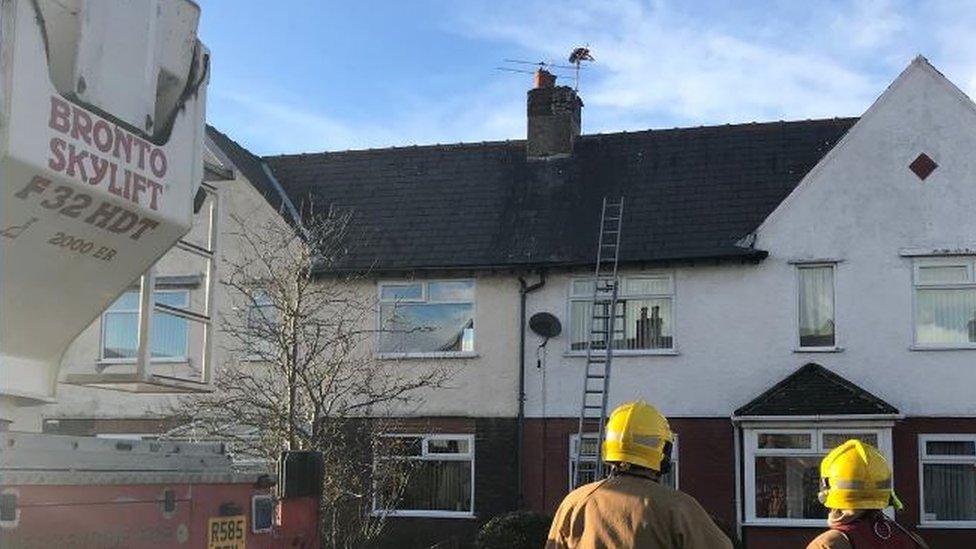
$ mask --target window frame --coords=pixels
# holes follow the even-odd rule
[[[137,362],[137,357],[125,358],[105,358],[106,317],[111,314],[135,314],[138,328],[139,312],[138,306],[135,310],[120,310],[112,311],[107,308],[102,312],[99,318],[100,327],[99,332],[99,356],[97,362],[101,364],[133,364]],[[182,356],[164,357],[152,357],[150,351],[150,362],[156,364],[173,363],[184,364],[189,362],[190,331],[190,324],[188,320],[182,319],[185,324],[186,336]],[[191,288],[166,288],[153,290],[155,304],[155,295],[161,293],[180,293],[184,294],[183,304],[176,306],[185,308],[190,306],[191,298]],[[140,294],[138,290],[127,290],[112,300],[112,305],[126,293]]]
[[[794,346],[795,352],[838,352],[843,350],[839,340],[840,332],[837,317],[837,278],[838,270],[836,261],[817,261],[811,262],[794,263],[794,311],[793,320]],[[834,344],[829,346],[803,346],[800,331],[800,303],[801,283],[800,271],[806,269],[816,269],[818,268],[830,268],[832,285],[832,319],[834,331]]]
[[[250,511],[251,533],[256,534],[265,534],[273,531],[275,523],[275,504],[274,497],[268,494],[253,494],[251,500]],[[258,528],[256,519],[257,513],[257,505],[258,501],[270,501],[272,505],[272,514],[270,524],[265,528]]]
[[[385,509],[377,508],[375,489],[371,504],[371,514],[398,517],[457,518],[475,518],[475,497],[476,489],[475,462],[476,458],[475,439],[474,434],[450,433],[383,433],[380,437],[393,438],[421,438],[421,456],[407,456],[379,458],[374,451],[372,469],[375,475],[377,463],[381,459],[399,459],[423,461],[470,461],[470,483],[471,489],[469,506],[471,511],[456,511],[409,509]],[[463,454],[430,453],[428,449],[430,440],[466,440],[468,444],[468,452]]]
[[[930,441],[972,441],[976,446],[976,433],[924,433],[918,435],[918,480],[919,528],[971,529],[976,529],[976,520],[926,520],[925,504],[924,464],[971,464],[976,466],[976,455],[941,455],[929,456],[925,444]]]
[[[247,304],[247,308],[245,321],[248,323],[247,329],[250,329],[251,316],[255,309],[270,308],[274,313],[274,317],[273,322],[277,324],[281,322],[277,314],[277,306],[266,291],[262,290],[253,294],[253,302]],[[237,359],[242,362],[266,362],[263,356],[257,353],[251,354],[243,354]],[[269,346],[273,346],[275,342],[271,341],[255,341],[251,344],[255,347],[265,344]],[[255,305],[255,302],[261,301],[255,296],[263,295],[262,299],[268,301]]]
[[[567,482],[569,492],[576,488],[573,485],[573,469],[576,449],[579,439],[579,432],[574,433],[570,433],[569,442],[569,451],[567,465],[567,469],[568,477]],[[679,491],[680,487],[679,441],[679,437],[678,433],[673,433],[672,451],[671,453],[672,471],[674,479],[674,489]],[[599,433],[584,433],[585,438],[597,439]],[[585,461],[591,461],[595,463],[600,457],[599,455],[600,447],[598,443],[597,449],[598,453],[593,460],[588,459]]]
[[[379,359],[427,359],[450,358],[471,358],[479,356],[478,351],[478,289],[477,278],[443,278],[416,280],[379,280],[376,284],[377,307],[375,318],[376,335],[373,339],[374,351],[374,356]],[[379,350],[382,336],[382,304],[387,303],[429,303],[429,283],[449,283],[451,282],[470,282],[472,286],[472,297],[470,301],[436,301],[435,304],[472,304],[472,317],[475,321],[474,339],[471,351],[384,352]],[[414,284],[422,284],[422,297],[414,299],[400,299],[393,301],[384,301],[382,297],[383,288],[390,286],[408,286]]]
[[[826,512],[823,518],[787,518],[757,517],[756,512],[756,457],[768,456],[789,457],[817,457],[821,460],[826,454],[823,443],[823,434],[855,434],[872,433],[877,437],[878,447],[889,463],[893,463],[891,426],[838,424],[833,425],[797,426],[757,426],[743,428],[743,442],[742,446],[743,458],[744,517],[743,524],[752,526],[793,527],[821,527],[826,519]],[[811,434],[811,447],[807,449],[777,448],[758,448],[758,439],[761,434]]]
[[[626,280],[655,279],[667,278],[670,283],[671,289],[670,294],[627,294],[622,292],[618,294],[618,299],[669,299],[671,303],[671,309],[672,343],[670,348],[648,349],[614,349],[613,354],[617,356],[671,356],[679,354],[678,349],[678,316],[677,299],[678,291],[677,277],[674,271],[651,271],[627,275],[619,274],[621,290],[626,287]],[[576,296],[573,292],[573,285],[578,282],[588,282],[594,280],[594,276],[572,276],[567,285],[567,291],[565,317],[568,323],[566,344],[564,356],[575,357],[586,357],[585,349],[577,350],[572,350],[573,302],[587,302],[593,300],[592,292],[585,295]]]
[[[913,257],[912,265],[911,292],[911,315],[909,320],[911,333],[911,344],[910,349],[915,351],[964,350],[971,350],[976,349],[976,342],[940,343],[929,343],[919,342],[917,321],[918,307],[918,289],[976,289],[976,257],[972,256],[954,255],[952,256],[931,256]],[[948,283],[944,282],[930,283],[920,281],[919,272],[921,268],[930,267],[951,267],[954,266],[966,266],[969,280],[963,283]]]

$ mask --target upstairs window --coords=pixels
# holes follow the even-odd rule
[[[448,355],[474,352],[475,324],[475,282],[471,280],[448,280],[444,281],[398,282],[380,283],[379,288],[379,322],[378,353],[391,355]]]
[[[245,324],[245,336],[240,343],[244,347],[242,359],[246,361],[266,361],[273,360],[278,350],[276,343],[279,327],[277,306],[265,291],[256,291],[251,296],[251,302],[247,304]]]
[[[615,349],[637,351],[674,350],[674,283],[672,275],[621,276],[618,294],[618,314],[622,313],[623,318],[617,321],[616,331],[618,335],[612,343]],[[590,332],[595,282],[591,279],[576,279],[571,282],[570,305],[570,351],[585,351]],[[594,349],[606,349],[606,336],[595,333],[592,344]]]
[[[834,265],[803,265],[797,267],[798,293],[798,340],[800,349],[834,348],[836,344],[834,305]]]
[[[914,270],[914,298],[915,308],[914,323],[915,345],[925,347],[976,347],[976,278],[974,274],[974,258],[917,259]]]
[[[136,359],[138,350],[139,312],[139,291],[128,291],[117,299],[102,315],[101,351],[101,360],[105,362],[131,362]],[[188,321],[169,314],[154,311],[151,324],[151,356],[153,360],[174,361],[187,360]],[[167,305],[184,308],[188,307],[189,290],[158,290],[154,292],[154,301]]]

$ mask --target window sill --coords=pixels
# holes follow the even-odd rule
[[[421,353],[376,353],[375,358],[382,360],[402,360],[447,359],[470,359],[480,357],[479,353],[473,352],[443,352]]]
[[[824,528],[826,525],[826,516],[822,519],[771,519],[767,520],[761,519],[753,519],[743,521],[742,525],[749,527],[762,527],[785,528]]]
[[[113,365],[135,365],[138,361],[135,359],[124,358],[126,359],[98,359],[96,362],[97,365],[102,365],[106,366]],[[150,364],[189,364],[189,359],[185,357],[174,357],[172,358],[155,358],[150,360]]]
[[[922,345],[911,345],[909,348],[910,351],[968,351],[976,350],[976,345],[962,345],[944,346]]]
[[[845,348],[838,346],[834,346],[832,347],[812,347],[806,348],[800,347],[792,349],[794,353],[836,353],[843,352]]]
[[[922,522],[917,525],[917,529],[976,529],[976,521],[931,521],[927,522]]]
[[[372,516],[381,516],[403,518],[437,518],[460,519],[476,519],[477,517],[474,513],[468,512],[434,511],[426,511],[418,510],[414,511],[404,510],[393,510],[389,511],[372,511]]]
[[[657,350],[621,350],[613,352],[614,357],[630,357],[653,356],[676,356],[680,355],[679,351],[675,349],[661,349]],[[585,352],[577,351],[564,352],[564,357],[577,358],[584,358],[587,356]]]

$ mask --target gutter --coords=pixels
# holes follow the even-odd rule
[[[546,276],[545,271],[539,271],[539,282],[529,285],[523,276],[519,276],[520,295],[519,324],[520,328],[519,339],[519,374],[517,428],[516,462],[517,482],[517,508],[522,509],[524,500],[523,476],[524,431],[525,415],[525,359],[526,337],[526,303],[528,294],[542,288],[546,283]]]
[[[264,173],[281,198],[282,204],[288,212],[296,226],[301,231],[302,235],[308,239],[309,235],[296,208],[267,164],[262,159],[258,161]]]
[[[848,421],[858,421],[897,420],[904,419],[905,415],[901,413],[893,413],[891,414],[858,414],[836,415],[781,415],[771,416],[767,415],[745,416],[739,416],[733,415],[730,419],[735,424],[746,422],[825,422]]]

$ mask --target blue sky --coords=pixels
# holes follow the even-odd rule
[[[523,138],[525,97],[532,76],[493,70],[507,58],[563,62],[575,45],[589,44],[597,61],[584,71],[581,87],[584,102],[583,131],[589,133],[708,124],[859,115],[919,52],[969,94],[976,91],[976,1],[784,1],[780,2],[613,0],[494,1],[374,0],[340,1],[284,0],[272,3],[254,0],[198,0],[202,8],[201,37],[212,50],[213,66],[208,105],[210,122],[259,154]]]

